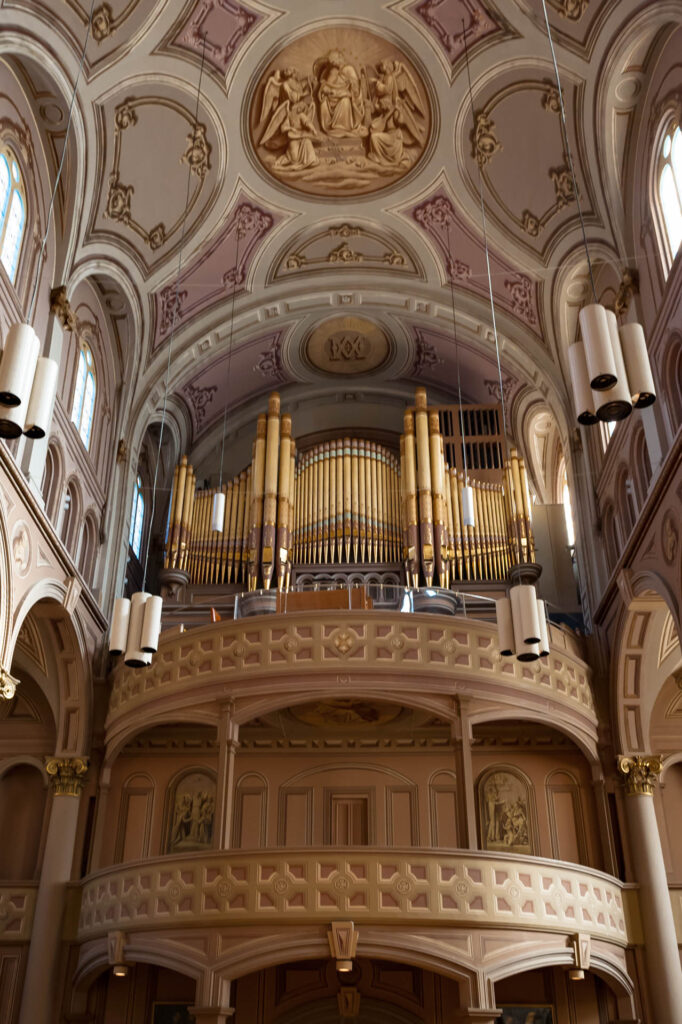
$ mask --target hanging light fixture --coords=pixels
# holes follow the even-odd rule
[[[554,68],[559,100],[562,137],[573,186],[573,192],[577,207],[588,268],[593,301],[579,311],[579,321],[583,344],[577,343],[569,347],[568,360],[577,418],[579,423],[590,426],[599,420],[611,422],[626,418],[632,411],[632,407],[642,408],[652,404],[656,399],[654,382],[642,327],[638,324],[623,325],[618,329],[615,314],[605,308],[598,300],[568,133],[560,78],[548,15],[546,0],[542,0],[545,23]],[[586,383],[592,391],[591,400],[586,388]]]
[[[41,343],[32,325],[39,281],[57,190],[60,182],[65,159],[76,94],[84,64],[87,45],[90,35],[95,0],[91,0],[91,5],[81,57],[71,96],[62,152],[50,199],[44,232],[36,265],[35,279],[25,322],[12,324],[7,333],[0,363],[0,438],[11,439],[19,437],[23,432],[28,438],[37,439],[44,437],[49,429],[56,392],[59,365],[54,359],[40,356]]]
[[[213,496],[211,531],[222,533],[224,529],[225,518],[226,498],[225,494],[222,490],[223,468],[228,406],[228,396],[226,392],[225,399],[225,406],[223,420],[219,483],[218,491]],[[235,301],[239,263],[239,252],[240,232],[238,212],[237,207],[236,222],[235,269],[231,298],[230,326],[228,340],[227,373],[227,386],[229,389],[230,375],[230,366],[232,353]]]
[[[146,540],[142,589],[130,598],[121,597],[115,600],[109,638],[109,653],[116,655],[124,653],[124,661],[127,667],[145,667],[151,663],[152,655],[157,652],[161,626],[163,600],[160,596],[152,595],[145,590],[147,576],[151,531],[154,519],[158,476],[166,416],[172,349],[177,318],[178,299],[187,216],[184,217],[179,247],[171,332],[169,337],[166,373],[159,440],[153,482],[149,529]],[[202,80],[204,69],[206,40],[204,35],[200,71],[197,89],[194,128],[195,133],[198,122]],[[192,165],[188,161],[186,204],[184,210],[189,211]]]
[[[512,582],[508,596],[496,600],[496,613],[499,637],[500,653],[504,656],[514,656],[520,661],[533,661],[549,653],[549,646],[545,603],[537,598],[534,582],[539,574],[539,567],[532,565],[518,565],[512,571]],[[486,216],[481,169],[478,165],[479,193],[493,333],[495,346],[502,415],[504,443],[507,447],[507,461],[510,462],[505,402],[492,280],[487,232]],[[475,126],[475,118],[466,26],[462,21],[470,103]],[[513,490],[509,495],[513,514],[515,499]],[[519,530],[519,516],[514,514],[514,519]],[[519,552],[523,551],[519,534]]]

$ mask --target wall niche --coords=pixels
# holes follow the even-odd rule
[[[481,849],[493,852],[506,852],[522,856],[537,854],[537,831],[533,787],[525,775],[512,766],[498,765],[488,769],[479,776],[477,788]]]
[[[167,792],[164,834],[165,838],[164,852],[168,854],[179,854],[205,850],[212,847],[216,796],[216,783],[214,774],[205,769],[192,768],[184,771],[170,782]]]

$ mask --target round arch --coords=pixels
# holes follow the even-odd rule
[[[90,661],[85,638],[85,631],[77,610],[69,614],[65,607],[67,591],[63,583],[47,579],[39,582],[27,592],[15,610],[11,638],[6,657],[11,662],[20,629],[29,613],[40,604],[48,611],[45,616],[59,632],[59,645],[54,636],[49,636],[48,641],[57,662],[64,670],[58,672],[58,707],[56,715],[56,753],[71,756],[83,755],[89,750],[93,709],[93,692]]]

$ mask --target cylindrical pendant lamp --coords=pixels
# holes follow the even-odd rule
[[[603,421],[620,421],[631,414],[632,408],[630,389],[621,350],[616,317],[614,312],[606,309],[606,314],[609,333],[617,375],[616,384],[606,392],[594,391],[594,397],[595,411],[598,418]]]
[[[510,597],[514,632],[517,655],[522,652],[523,645],[537,645],[540,640],[540,628],[537,599],[535,587],[529,584],[516,584],[510,588]]]
[[[150,596],[147,592],[137,592],[131,596],[131,603],[127,643],[124,658],[125,664],[130,667],[141,667],[151,662],[151,655],[141,649],[141,638],[145,604]]]
[[[48,433],[56,393],[59,364],[54,360],[46,357],[40,357],[37,362],[33,383],[28,404],[24,429],[25,436],[35,439],[43,438]]]
[[[40,350],[40,342],[34,330],[29,324],[21,323],[11,325],[7,333],[0,363],[0,404],[7,406],[16,406],[28,401],[32,383]]]
[[[9,406],[0,406],[0,438],[13,439],[21,436],[24,429],[28,407],[27,401],[23,401],[21,405]]]
[[[587,368],[584,343],[580,341],[568,346],[568,359],[575,406],[578,422],[587,425],[592,425],[598,421],[594,411],[594,400]]]
[[[462,503],[462,512],[463,526],[475,527],[475,510],[473,489],[469,484],[462,487],[462,493],[461,497]]]
[[[226,494],[222,491],[218,491],[213,497],[211,530],[215,532],[223,533],[224,527],[226,500]]]
[[[656,402],[655,384],[653,378],[643,329],[641,325],[636,323],[629,323],[621,326],[619,331],[623,357],[630,387],[632,400],[636,408],[644,408]]]
[[[582,308],[579,313],[580,326],[585,349],[586,360],[591,388],[596,391],[607,390],[615,385],[617,378],[617,372],[605,309],[601,304],[594,303]]]
[[[144,605],[144,612],[141,630],[140,645],[141,650],[148,654],[155,653],[158,648],[158,641],[160,632],[163,601],[162,596],[149,596]]]
[[[517,660],[521,662],[531,662],[539,659],[541,655],[540,644],[536,643],[537,644],[524,645],[523,649],[517,654]]]
[[[540,636],[539,653],[540,657],[544,657],[548,656],[550,652],[549,635],[546,611],[546,602],[538,598],[538,613],[541,637]]]
[[[496,612],[500,651],[501,656],[510,656],[514,654],[515,650],[515,646],[511,606],[510,598],[504,598],[496,599]]]
[[[123,597],[115,599],[109,639],[109,653],[116,655],[120,655],[126,649],[130,614],[130,599]]]

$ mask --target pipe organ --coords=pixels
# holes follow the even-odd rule
[[[368,440],[346,437],[315,445],[301,454],[296,470],[295,497],[294,559],[297,564],[372,564],[398,563],[400,559],[399,471],[396,457],[384,446]]]
[[[407,584],[448,587],[455,581],[503,581],[512,565],[535,559],[526,471],[516,448],[511,447],[504,459],[506,441],[499,432],[499,407],[428,407],[425,389],[418,388],[414,407],[406,411],[398,453],[370,439],[346,436],[318,443],[297,453],[289,414],[281,414],[279,394],[270,395],[267,414],[259,416],[250,465],[220,488],[227,498],[223,532],[211,530],[211,511],[217,488],[197,490],[194,470],[184,455],[174,473],[163,567],[183,570],[194,584],[230,584],[250,589],[289,588],[293,567],[354,566],[405,568]],[[466,484],[473,489],[474,526],[464,522],[462,492]]]

